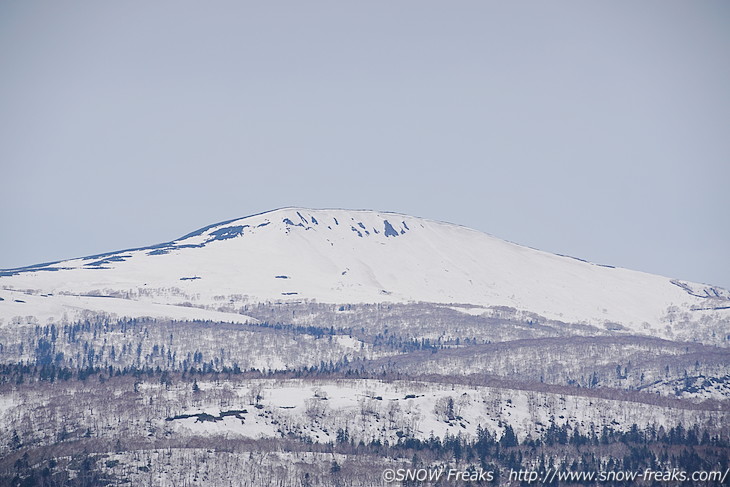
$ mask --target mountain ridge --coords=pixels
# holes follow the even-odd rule
[[[212,224],[165,243],[0,271],[0,287],[10,290],[33,290],[48,294],[122,296],[127,299],[177,306],[186,305],[212,309],[234,296],[243,302],[306,301],[329,303],[404,302],[463,303],[486,309],[501,306],[534,313],[545,318],[665,337],[673,335],[677,323],[726,322],[730,294],[724,289],[617,267],[607,266],[522,246],[464,226],[392,212],[286,207]]]

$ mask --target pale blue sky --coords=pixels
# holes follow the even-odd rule
[[[0,3],[0,269],[168,241],[207,224],[285,206],[364,208],[394,211],[462,224],[528,246],[591,260],[730,288],[730,190],[730,3],[723,1],[475,1],[170,2],[57,2],[9,1]]]

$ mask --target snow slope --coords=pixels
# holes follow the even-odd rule
[[[274,438],[294,433],[318,443],[335,442],[338,430],[348,430],[355,440],[397,442],[399,432],[425,441],[432,435],[443,438],[446,434],[476,436],[477,427],[481,426],[501,437],[506,425],[510,425],[521,439],[529,435],[540,436],[551,422],[579,427],[583,431],[590,431],[591,425],[599,431],[604,424],[627,431],[631,424],[663,424],[667,429],[680,420],[689,425],[702,413],[650,404],[572,395],[561,395],[524,390],[404,381],[385,382],[374,380],[308,382],[296,380],[274,382],[256,380],[248,382],[248,387],[228,383],[228,408],[222,408],[217,400],[205,400],[207,384],[201,386],[202,394],[197,406],[179,408],[160,427],[170,426],[179,432],[203,436],[231,434],[253,438]],[[446,401],[451,398],[453,417],[446,416]],[[721,421],[726,413],[712,411],[714,421]],[[263,398],[256,407],[251,400],[252,392]],[[175,397],[176,391],[168,391],[169,397]]]
[[[290,300],[314,300],[327,303],[404,302],[463,303],[487,307],[508,306],[566,322],[583,323],[661,336],[672,323],[699,321],[727,322],[730,316],[730,293],[722,289],[619,268],[598,265],[513,244],[466,227],[393,213],[359,210],[285,208],[209,226],[173,241],[148,247],[23,268],[0,271],[0,289],[73,296],[89,295],[106,296],[110,299],[164,305],[193,312],[180,304],[216,310],[231,299],[245,303]],[[0,301],[0,318],[12,318],[17,308],[10,300]]]
[[[114,317],[138,318],[145,317],[185,321],[194,320],[205,320],[238,324],[257,323],[254,318],[236,313],[228,313],[211,310],[172,305],[129,300],[110,297],[62,295],[38,295],[0,289],[0,305],[4,311],[0,320],[1,325],[5,319],[12,323],[13,317],[20,324],[45,324],[50,321],[61,319],[72,322],[86,318],[88,314],[104,314]]]

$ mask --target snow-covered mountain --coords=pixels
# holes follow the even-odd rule
[[[44,319],[79,310],[105,311],[123,315],[169,316],[175,318],[201,319],[203,309],[214,310],[232,298],[244,303],[305,300],[326,303],[422,302],[473,305],[463,311],[476,314],[501,306],[529,312],[548,319],[658,336],[671,336],[677,327],[700,323],[730,323],[730,293],[723,289],[590,262],[528,248],[458,225],[387,212],[355,210],[286,208],[208,226],[169,243],[9,270],[0,271],[0,318],[9,319],[31,315]],[[209,319],[240,321],[242,316],[230,313]]]
[[[385,212],[287,208],[212,225],[168,243],[0,272],[0,479],[65,478],[65,471],[95,468],[97,477],[135,484],[182,485],[198,479],[208,485],[228,485],[230,478],[249,479],[249,485],[292,485],[309,475],[313,485],[385,485],[375,473],[397,465],[455,465],[463,470],[485,464],[501,473],[501,486],[515,468],[531,469],[548,464],[566,469],[572,459],[598,459],[586,469],[691,469],[699,465],[719,465],[727,457],[730,368],[730,293],[722,289],[588,262],[527,248],[457,225]],[[685,442],[686,455],[669,455]]]

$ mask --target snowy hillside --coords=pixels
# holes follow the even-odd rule
[[[730,293],[725,290],[624,269],[608,267],[523,247],[461,226],[390,213],[289,208],[213,225],[163,244],[0,272],[0,485],[34,485],[31,480],[50,477],[59,485],[230,485],[230,479],[246,479],[249,485],[387,485],[376,473],[392,467],[452,465],[461,469],[482,468],[499,473],[501,486],[514,469],[568,468],[579,458],[587,470],[704,469],[728,473],[730,346]],[[689,450],[677,458],[677,444]]]
[[[503,306],[530,312],[549,319],[666,337],[679,322],[726,322],[730,316],[730,294],[727,290],[624,269],[602,266],[517,245],[461,226],[386,212],[287,208],[212,225],[170,242],[147,247],[10,270],[0,271],[0,289],[46,294],[43,316],[53,316],[51,301],[59,295],[96,296],[186,307],[166,315],[177,319],[189,312],[190,319],[201,318],[190,307],[216,309],[231,299],[246,303],[307,300],[328,303],[404,302],[459,303],[486,307]],[[7,320],[28,314],[18,309],[15,294],[4,293],[0,302],[0,317]],[[68,296],[57,300],[57,317],[71,307],[83,308],[84,303],[68,303]],[[107,305],[112,309],[125,313],[125,306]],[[150,315],[159,316],[161,310],[150,308]],[[479,313],[480,309],[468,308],[464,312]]]

